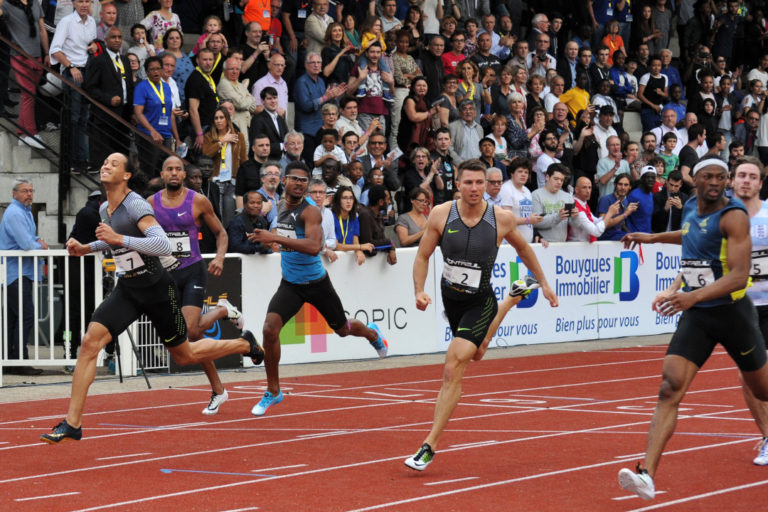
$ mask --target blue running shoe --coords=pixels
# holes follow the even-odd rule
[[[256,416],[263,416],[266,412],[268,408],[272,405],[279,403],[283,400],[283,395],[281,390],[276,396],[269,392],[270,391],[265,391],[263,396],[259,403],[255,405],[252,409],[251,413]]]
[[[72,427],[63,419],[60,423],[53,428],[51,433],[42,434],[40,440],[50,444],[56,444],[68,440],[74,440],[79,441],[82,436],[82,431],[80,427],[76,428]]]
[[[370,342],[373,347],[377,352],[379,358],[383,358],[387,356],[388,350],[388,344],[377,324],[373,322],[367,324],[367,327],[373,330],[377,333],[377,338],[374,342]]]

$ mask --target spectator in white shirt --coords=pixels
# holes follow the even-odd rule
[[[533,212],[532,195],[530,191],[526,186],[531,170],[531,162],[526,158],[515,158],[510,163],[508,168],[511,178],[502,185],[499,195],[501,199],[501,206],[513,212],[517,220],[518,229],[528,243],[533,241],[533,227],[543,219],[542,215]]]
[[[588,202],[591,195],[592,187],[592,183],[589,178],[582,176],[577,179],[574,191],[574,198],[575,208],[578,213],[569,219],[569,224],[568,241],[583,241],[594,242],[606,229],[618,223],[623,219],[618,215],[620,204],[618,201],[611,204],[605,217],[601,218],[591,212]]]
[[[594,135],[599,144],[599,149],[598,153],[600,158],[605,158],[609,152],[606,146],[606,143],[609,137],[618,135],[612,125],[615,112],[613,107],[607,105],[600,108],[599,112],[598,121],[594,126]]]
[[[608,155],[599,160],[597,166],[596,177],[598,178],[600,197],[613,193],[614,187],[614,177],[619,174],[624,174],[631,175],[631,171],[627,161],[623,159],[623,155],[621,149],[621,142],[618,136],[612,135],[607,140]]]

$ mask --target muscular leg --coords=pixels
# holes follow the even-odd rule
[[[69,425],[75,428],[81,427],[82,413],[89,388],[95,377],[97,357],[100,351],[104,347],[113,339],[105,325],[95,322],[91,322],[83,338],[73,376],[70,401],[66,420]]]
[[[169,347],[169,351],[176,362],[181,365],[188,365],[198,363],[205,361],[212,361],[231,354],[247,354],[250,350],[250,344],[246,339],[242,338],[217,340],[206,338],[192,344],[188,340],[180,345],[173,347]]]
[[[511,308],[518,304],[524,297],[522,296],[514,296],[506,295],[502,301],[498,305],[498,310],[488,329],[487,333],[482,343],[473,356],[472,360],[478,361],[482,359],[488,348],[489,344],[501,323]]]
[[[739,377],[742,384],[742,392],[746,403],[763,437],[768,438],[768,402],[760,401],[754,394],[746,382],[743,374],[739,371]]]
[[[679,405],[686,392],[699,369],[695,364],[682,357],[675,355],[667,355],[663,361],[662,382],[659,393],[659,397],[649,429],[644,466],[650,476],[654,477],[665,445],[675,430]]]
[[[335,331],[339,336],[344,337],[351,335],[364,338],[371,342],[376,341],[378,337],[377,333],[358,320],[354,319],[348,318],[346,323],[340,328]]]
[[[279,314],[270,312],[266,317],[263,328],[263,348],[265,352],[264,364],[267,376],[267,390],[275,396],[280,391],[279,381],[279,363],[281,356],[281,351],[279,335],[283,325],[282,319]]]
[[[227,317],[227,309],[223,307],[212,308],[205,315],[201,315],[202,308],[194,306],[182,306],[182,312],[186,325],[190,342],[195,342],[202,339],[204,332],[211,328],[216,321]],[[211,385],[213,393],[221,394],[225,391],[213,361],[204,361],[200,363]]]
[[[424,442],[429,444],[434,452],[437,447],[437,443],[461,396],[461,381],[467,365],[477,349],[475,344],[463,338],[453,338],[446,353],[442,387],[437,398],[432,429]]]

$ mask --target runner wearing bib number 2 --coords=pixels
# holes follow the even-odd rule
[[[217,305],[202,314],[208,272],[215,276],[221,276],[228,243],[227,234],[208,199],[183,186],[187,174],[180,158],[171,155],[163,163],[161,173],[166,188],[147,199],[154,209],[156,218],[171,242],[172,255],[177,266],[169,270],[181,296],[181,311],[186,324],[189,341],[194,342],[203,338],[205,333],[218,321],[227,318],[242,331],[244,324],[244,317],[227,299],[219,299]],[[219,406],[229,398],[218,374],[214,362],[206,361],[201,363],[212,388],[212,394],[208,406],[201,412],[206,415],[217,414]],[[200,251],[198,239],[199,228],[204,222],[216,238],[217,256],[211,261],[206,270]]]
[[[264,352],[250,332],[244,331],[241,338],[221,340],[205,339],[192,344],[188,342],[186,326],[179,302],[177,287],[160,262],[159,257],[171,255],[171,246],[150,205],[128,187],[130,179],[134,174],[127,157],[119,152],[108,156],[101,168],[100,177],[107,194],[107,200],[100,208],[102,222],[95,231],[97,241],[85,245],[73,239],[68,240],[66,247],[71,256],[80,256],[109,249],[115,257],[119,278],[113,291],[95,311],[83,339],[74,373],[69,408],[66,418],[53,428],[53,432],[41,435],[41,440],[53,444],[68,440],[78,440],[82,437],[81,422],[85,400],[96,371],[96,361],[99,351],[143,314],[147,315],[176,362],[181,365],[186,365],[209,361],[233,354],[248,354],[258,365],[263,359]]]
[[[486,168],[480,160],[470,159],[460,164],[456,180],[461,199],[436,206],[430,215],[414,261],[413,275],[417,308],[424,311],[432,301],[424,291],[430,258],[439,244],[443,255],[444,263],[441,284],[441,292],[447,318],[454,336],[446,353],[442,387],[438,396],[431,430],[416,454],[404,461],[408,467],[422,472],[432,460],[438,441],[460,398],[462,378],[469,360],[481,360],[494,333],[506,312],[534,287],[539,286],[552,307],[558,306],[557,297],[548,284],[534,252],[517,229],[517,220],[513,213],[490,204],[483,199],[486,187]],[[529,278],[515,283],[500,310],[490,283],[491,274],[499,246],[504,238],[514,247],[523,262],[539,282]]]
[[[757,311],[746,291],[750,283],[751,253],[750,222],[744,204],[737,199],[729,199],[723,194],[728,181],[728,166],[718,158],[707,158],[694,165],[692,172],[697,195],[684,205],[681,231],[652,234],[630,233],[623,238],[624,243],[676,243],[682,245],[682,271],[671,286],[655,298],[652,304],[654,311],[666,316],[682,313],[663,362],[661,388],[648,435],[645,458],[634,470],[621,469],[618,476],[620,486],[647,500],[655,497],[654,477],[665,445],[674,432],[679,405],[697,372],[709,357],[717,343],[721,343],[740,370],[744,382],[759,400],[768,399],[768,371],[765,345],[758,323]]]

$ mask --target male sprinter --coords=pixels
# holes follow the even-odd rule
[[[679,405],[697,372],[706,361],[718,342],[722,344],[741,371],[744,382],[760,401],[768,398],[768,373],[765,342],[759,328],[757,313],[746,291],[749,284],[751,253],[750,224],[746,209],[740,200],[727,198],[724,193],[728,179],[728,167],[722,160],[713,157],[700,160],[691,171],[697,196],[684,204],[681,231],[652,234],[630,233],[623,238],[624,243],[677,243],[682,245],[682,271],[668,289],[657,295],[652,304],[653,309],[661,314],[670,316],[682,311],[677,329],[672,337],[663,363],[661,388],[649,431],[644,461],[638,464],[635,471],[625,468],[620,470],[618,476],[620,486],[644,499],[653,499],[655,495],[654,477],[665,445],[674,432]]]
[[[344,337],[350,334],[366,338],[382,358],[387,355],[388,345],[377,325],[373,322],[366,325],[355,319],[347,318],[340,300],[335,291],[319,255],[324,243],[321,211],[310,198],[305,196],[311,172],[305,164],[299,161],[290,163],[285,167],[284,186],[284,199],[279,203],[276,232],[257,229],[248,236],[249,240],[265,244],[276,243],[280,244],[282,280],[278,289],[270,301],[263,329],[265,353],[265,367],[267,375],[267,389],[259,403],[253,407],[252,414],[262,417],[271,405],[281,402],[283,397],[279,384],[278,366],[281,352],[279,334],[282,328],[300,309],[305,302],[315,306],[337,335]]]
[[[441,282],[441,292],[446,315],[454,336],[447,350],[442,385],[436,404],[432,429],[415,455],[405,460],[407,466],[421,472],[431,463],[440,437],[460,398],[462,377],[469,361],[483,356],[495,328],[489,332],[499,307],[489,281],[500,243],[505,239],[515,248],[522,261],[538,281],[544,296],[553,308],[558,306],[557,297],[548,284],[536,256],[516,227],[517,221],[511,212],[489,204],[483,198],[486,186],[486,168],[479,160],[469,159],[459,166],[457,180],[460,199],[439,205],[430,213],[425,233],[420,242],[413,270],[416,304],[418,309],[425,310],[432,300],[424,291],[430,257],[439,243],[441,248],[444,264]]]
[[[206,271],[217,277],[221,275],[228,244],[228,237],[209,200],[204,196],[185,187],[186,172],[182,160],[175,156],[169,156],[163,163],[161,173],[165,188],[148,198],[156,219],[170,240],[172,249],[171,255],[177,260],[173,269],[168,269],[172,278],[176,284],[181,298],[181,311],[186,323],[189,340],[194,342],[203,338],[204,333],[212,327],[216,321],[229,318],[241,332],[245,323],[242,315],[227,299],[219,299],[216,307],[201,315],[207,278],[205,266],[201,255],[198,238],[199,228],[204,222],[216,238],[217,255],[209,264]],[[200,363],[213,389],[209,405],[201,411],[205,415],[216,415],[220,406],[228,399],[228,395],[218,375],[215,364],[211,361],[205,361]]]
[[[758,312],[759,323],[764,341],[768,338],[768,203],[760,200],[759,195],[765,176],[764,166],[757,158],[748,156],[739,158],[733,164],[731,182],[734,195],[744,203],[750,218],[750,230],[752,245],[751,277],[754,285],[748,289],[747,293],[755,305]],[[758,455],[753,460],[754,465],[768,465],[768,403],[758,400],[746,384],[740,372],[743,394],[748,407],[762,435],[762,439],[758,446]]]
[[[53,444],[68,440],[80,440],[82,436],[81,421],[86,396],[96,370],[96,359],[99,351],[143,314],[147,315],[176,362],[185,365],[214,360],[232,354],[248,354],[257,365],[263,360],[264,352],[249,331],[242,332],[242,338],[221,340],[206,339],[190,344],[187,338],[186,325],[179,304],[176,285],[160,262],[159,256],[171,255],[171,245],[165,233],[156,220],[151,206],[138,194],[129,189],[129,181],[134,174],[127,157],[119,153],[113,153],[107,157],[100,171],[101,182],[107,192],[107,200],[100,207],[101,222],[95,233],[98,240],[85,245],[74,239],[68,240],[66,247],[71,256],[81,256],[93,252],[110,250],[115,261],[119,278],[113,291],[95,311],[82,342],[74,373],[69,408],[66,418],[53,428],[53,432],[41,435],[41,440]]]

